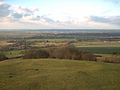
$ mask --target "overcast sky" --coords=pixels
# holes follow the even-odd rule
[[[0,29],[44,29],[68,29],[90,29],[94,28],[95,29],[119,29],[120,27],[120,0],[0,0]]]

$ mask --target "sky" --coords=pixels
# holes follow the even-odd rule
[[[120,0],[0,0],[0,29],[120,29]]]

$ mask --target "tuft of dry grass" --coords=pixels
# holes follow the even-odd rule
[[[118,55],[113,55],[111,56],[98,57],[97,60],[98,61],[102,62],[115,63],[120,63],[120,56]]]

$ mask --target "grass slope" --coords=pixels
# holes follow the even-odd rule
[[[120,90],[120,68],[120,64],[113,64],[94,62],[82,61],[62,60],[54,60],[46,59],[38,60],[40,59],[32,60],[28,60],[16,59],[18,60],[4,61],[0,62],[0,90]]]

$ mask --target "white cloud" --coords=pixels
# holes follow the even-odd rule
[[[0,17],[5,17],[9,15],[10,13],[10,9],[9,11],[10,5],[3,3],[1,4],[0,5]]]
[[[0,28],[119,28],[120,22],[120,17],[101,17],[96,16],[101,14],[103,8],[99,7],[95,8],[91,6],[91,7],[82,6],[70,7],[66,7],[64,6],[58,9],[54,8],[54,10],[50,10],[50,13],[46,14],[41,14],[39,9],[33,8],[28,8],[16,5],[11,5],[4,2],[3,2],[4,0],[0,0],[1,3],[2,1],[3,3],[0,4]],[[57,13],[56,11],[57,9]],[[94,13],[94,17],[93,15]],[[116,25],[118,26],[115,26]]]
[[[20,6],[14,5],[12,5],[11,8],[12,11],[15,12],[23,14],[33,14],[37,11],[40,11],[38,9],[30,8],[25,8]]]
[[[95,16],[91,16],[90,19],[95,22],[99,23],[103,23],[107,24],[116,25],[120,26],[120,16],[115,16],[103,17]]]

